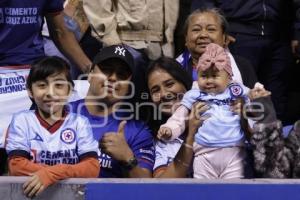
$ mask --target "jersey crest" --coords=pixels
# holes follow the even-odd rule
[[[232,84],[229,86],[230,96],[234,98],[241,97],[243,93],[243,89],[240,85],[236,84]]]
[[[76,135],[74,130],[70,128],[66,129],[65,129],[61,131],[61,139],[64,143],[69,144],[73,143],[75,141]]]

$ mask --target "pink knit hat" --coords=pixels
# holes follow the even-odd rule
[[[199,59],[197,67],[196,67],[198,71],[200,69],[204,71],[213,66],[215,66],[218,70],[222,70],[223,68],[231,77],[233,74],[231,66],[230,59],[224,48],[216,44],[212,43],[211,43],[206,46],[206,50],[205,51]]]

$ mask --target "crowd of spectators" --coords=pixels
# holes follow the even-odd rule
[[[32,177],[24,184],[24,192],[29,198],[37,195],[50,185],[59,180],[71,177],[130,178],[178,178],[191,177],[204,179],[260,177],[269,178],[294,178],[300,176],[298,171],[300,140],[299,125],[300,107],[297,98],[300,90],[297,86],[297,77],[293,74],[299,64],[300,32],[300,0],[253,1],[171,0],[139,1],[75,0],[89,22],[89,26],[82,37],[77,37],[76,29],[68,24],[64,9],[70,0],[50,0],[32,1],[5,0],[0,2],[0,105],[3,110],[0,115],[0,174],[5,175],[28,175]],[[54,55],[44,46],[51,41],[57,48]],[[85,93],[83,97],[73,99],[69,98],[73,92]],[[49,30],[49,35],[43,38],[41,31],[43,26]],[[181,134],[173,135],[179,125]],[[89,85],[87,89],[81,85],[83,81]],[[78,21],[71,24],[79,26]],[[274,140],[267,139],[276,136]]]

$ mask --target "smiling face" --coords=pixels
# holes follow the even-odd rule
[[[44,80],[40,80],[33,82],[30,90],[28,90],[29,96],[33,99],[36,104],[38,108],[39,114],[43,117],[47,118],[51,116],[59,118],[62,116],[63,108],[66,103],[72,88],[71,84],[67,81],[66,74],[63,72],[57,73],[49,76]]]
[[[198,72],[198,84],[200,89],[205,92],[212,94],[219,94],[225,91],[225,90],[231,81],[230,75],[224,70],[218,70],[218,69],[214,67],[211,67],[204,71],[200,70]]]
[[[198,59],[204,52],[207,45],[207,44],[211,43],[215,43],[223,47],[225,43],[225,39],[226,37],[222,29],[221,22],[219,18],[213,13],[209,12],[205,12],[197,14],[193,16],[192,16],[189,22],[186,35],[186,39],[185,44],[192,56],[194,58]]]
[[[152,100],[157,106],[159,106],[161,112],[169,116],[172,114],[173,106],[179,103],[182,98],[183,94],[187,91],[185,87],[182,83],[178,81],[167,72],[163,69],[157,68],[150,73],[148,77],[148,86]]]

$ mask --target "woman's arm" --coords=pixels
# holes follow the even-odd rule
[[[85,54],[79,45],[73,33],[69,31],[65,25],[65,22],[63,18],[63,13],[61,13],[54,15],[55,14],[50,14],[46,15],[47,23],[50,35],[52,38],[55,44],[59,49],[61,51],[78,66],[81,71],[85,73],[89,71],[90,69],[91,62],[87,56]]]
[[[203,113],[209,108],[205,103],[201,102],[196,102],[198,103],[194,104],[190,114],[189,117],[187,132],[187,136],[175,157],[172,163],[169,165],[163,170],[157,169],[159,170],[154,171],[154,177],[157,178],[185,178],[187,175],[189,171],[191,162],[193,158],[193,150],[194,136],[198,129],[205,119],[206,118],[200,117],[201,113]]]
[[[160,167],[155,170],[153,176],[155,178],[183,178],[187,177],[188,172],[190,168],[190,164],[192,160],[193,156],[193,137],[190,137],[190,139],[187,138],[183,143],[174,159],[172,163],[167,166],[162,168]],[[192,130],[188,128],[188,135],[192,133],[193,132]]]

